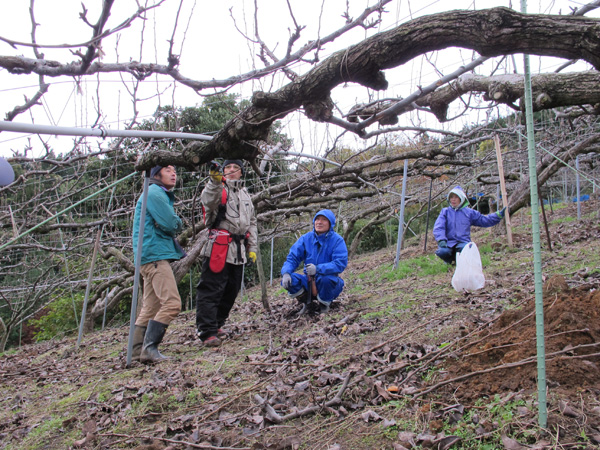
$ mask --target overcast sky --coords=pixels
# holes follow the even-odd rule
[[[181,3],[174,53],[181,54],[180,70],[183,75],[198,80],[222,79],[244,72],[262,64],[251,56],[257,51],[235,28],[232,15],[240,31],[253,35],[254,2],[250,0],[221,0],[217,1],[165,0],[163,5],[149,13],[147,21],[138,21],[131,27],[104,41],[104,62],[133,60],[166,64],[167,42],[170,38],[178,9]],[[96,118],[98,107],[102,114],[101,122],[106,128],[121,129],[133,117],[134,109],[128,92],[136,86],[128,78],[117,74],[103,74],[76,81],[68,78],[45,78],[51,87],[42,104],[31,111],[16,117],[13,121],[49,125],[89,127]],[[404,67],[386,72],[391,87],[385,92],[374,93],[353,85],[341,86],[334,90],[333,98],[344,113],[356,102],[368,101],[368,94],[381,97],[407,96],[419,86],[434,81],[437,76],[432,63],[446,74],[472,59],[474,52],[453,50],[431,54],[431,63],[420,58],[408,63]],[[90,28],[79,19],[81,0],[38,1],[34,5],[38,43],[48,45],[85,42],[91,35]],[[347,0],[290,0],[298,24],[305,26],[296,48],[309,40],[326,35],[343,26],[345,19],[342,15]],[[487,0],[483,1],[410,1],[396,0],[386,6],[387,11],[378,30],[390,29],[418,16],[440,12],[447,9],[478,9],[496,6],[512,6],[520,11],[520,2]],[[138,120],[149,118],[159,105],[196,106],[204,99],[185,86],[179,86],[167,77],[150,77],[138,86],[144,100],[137,104]],[[284,53],[292,23],[285,0],[258,0],[260,37],[281,57]],[[295,139],[298,151],[317,153],[326,149],[341,130],[323,125],[316,126],[297,112],[284,119],[285,131]],[[24,96],[31,97],[38,90],[38,77],[31,75],[11,75],[2,69],[0,73],[0,105],[2,116],[24,101]],[[22,0],[5,7],[0,18],[0,36],[16,41],[30,42],[31,38],[29,2]],[[31,146],[33,155],[42,148],[40,137],[4,132],[0,136],[0,156],[10,156],[13,150],[23,151],[26,146]],[[237,86],[230,90],[248,99],[254,90],[273,91],[288,81],[279,76]],[[529,2],[529,13],[569,13],[570,8],[582,5],[571,0]],[[133,14],[138,7],[133,0],[116,1],[107,28],[112,28]],[[321,55],[321,59],[335,51],[360,41],[373,32],[356,29],[340,40],[327,46]],[[0,55],[22,55],[34,59],[32,48],[19,46],[15,49],[0,41]],[[69,50],[44,48],[45,57],[63,62],[75,60]],[[42,136],[43,140],[60,152],[69,150],[73,139]],[[90,21],[95,22],[99,14],[100,1],[84,1]],[[355,17],[375,0],[351,0],[351,16]],[[349,138],[346,144],[359,148],[367,144],[361,140]],[[298,64],[292,68],[299,73],[305,73],[311,66]],[[522,73],[522,56],[514,57],[518,71]],[[541,65],[532,59],[532,71],[542,70]],[[407,115],[403,120],[421,120],[415,115]],[[140,40],[140,27],[144,25],[144,44]],[[94,99],[96,92],[100,92],[100,106]],[[103,145],[100,140],[88,139],[95,145]],[[543,64],[561,64],[557,59]],[[596,10],[587,16],[598,17]],[[435,127],[442,128],[440,124],[431,122]],[[102,81],[98,89],[97,78]]]

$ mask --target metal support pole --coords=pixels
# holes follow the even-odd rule
[[[102,328],[102,330],[104,330],[106,321],[107,308],[108,304],[108,297],[110,290],[108,287],[106,290],[105,297],[103,313]],[[116,186],[112,188],[111,195],[107,208],[107,211],[111,211],[110,210],[114,196]],[[109,268],[109,274],[112,272]],[[103,227],[104,229],[104,224]]]
[[[261,300],[266,312],[270,312],[270,306],[268,302],[268,298],[266,280],[264,273],[264,269],[263,265],[261,248],[259,244],[258,252],[257,250],[256,255],[256,264],[257,272],[259,277],[259,281],[261,288]]]
[[[425,253],[427,249],[428,231],[429,223],[431,207],[431,200],[432,192],[433,178],[430,179],[430,184],[428,201],[428,205],[426,221],[425,237],[424,246],[424,251]]]
[[[141,262],[142,247],[143,241],[147,202],[150,174],[150,170],[147,170],[145,174],[141,208],[138,238],[137,248],[135,262],[134,282],[131,309],[130,318],[129,336],[127,350],[126,366],[128,369],[131,365],[133,345],[133,337],[135,326],[137,307]]]
[[[563,200],[566,206],[568,203],[568,189],[567,176],[568,176],[566,168],[562,170],[564,171],[563,183],[563,190],[564,188],[563,196]]]
[[[72,303],[76,325],[79,328],[80,323],[78,318],[78,314],[74,297],[73,292],[72,284],[69,282],[69,287],[71,295]],[[69,281],[70,281],[70,271],[66,255],[66,253],[63,254],[65,268],[65,272]],[[58,231],[62,249],[66,249],[63,237],[63,232],[59,227]],[[52,214],[42,203],[42,207],[48,214],[52,215]],[[57,221],[57,224],[60,223],[60,217],[56,217]],[[15,234],[15,239],[17,238],[18,234]]]
[[[525,105],[527,133],[530,188],[534,262],[535,306],[536,328],[537,358],[538,392],[538,403],[539,413],[538,422],[541,428],[546,428],[547,424],[546,369],[545,359],[544,322],[542,283],[541,256],[539,221],[539,213],[538,209],[539,203],[537,192],[538,181],[537,180],[534,127],[532,101],[532,89],[529,56],[524,54]],[[526,0],[521,0],[521,9],[523,13],[527,12]]]
[[[274,249],[274,238],[273,236],[271,240],[270,259],[270,286],[274,285],[273,284],[273,269]]]
[[[408,160],[405,158],[404,163],[402,190],[401,207],[399,216],[398,235],[398,240],[397,244],[396,257],[394,265],[394,270],[398,266],[402,244],[404,224],[404,214],[406,194],[407,176]]]
[[[580,176],[579,169],[580,171],[579,162],[579,154],[578,156],[577,154],[575,163],[576,167],[576,185],[577,207],[577,219],[580,220],[581,218],[581,204],[580,183]]]
[[[242,298],[243,298],[245,291],[244,276],[245,278],[245,264],[243,264],[242,275],[240,290],[240,294]]]
[[[189,275],[190,279],[190,283],[189,302],[189,306],[188,310],[190,310],[192,309],[193,299],[193,271],[191,266],[190,268]]]
[[[104,305],[103,317],[102,324],[102,328],[100,329],[104,330],[106,321],[107,306],[108,300],[108,296],[110,291],[111,290],[107,288],[105,292]]]
[[[76,344],[76,349],[79,349],[81,341],[83,334],[83,329],[85,322],[85,318],[87,310],[87,305],[92,282],[93,280],[93,274],[99,246],[102,233],[103,227],[100,227],[97,232],[92,256],[92,260],[90,266],[85,295],[82,310],[77,343]]]

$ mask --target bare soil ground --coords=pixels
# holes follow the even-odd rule
[[[182,313],[170,327],[161,350],[174,359],[155,366],[125,365],[128,325],[86,335],[79,350],[75,348],[76,336],[22,347],[1,356],[0,441],[1,449],[194,449],[392,449],[415,448],[453,449],[596,448],[600,445],[600,229],[597,202],[585,202],[582,220],[577,222],[574,204],[548,213],[553,250],[549,251],[542,233],[542,265],[548,418],[546,428],[539,427],[536,315],[529,217],[524,211],[513,218],[515,247],[509,249],[497,228],[472,233],[483,254],[486,288],[470,294],[458,293],[451,287],[452,270],[422,251],[423,244],[416,241],[403,250],[399,271],[393,271],[394,248],[354,258],[344,274],[347,287],[331,312],[323,316],[295,318],[296,305],[276,286],[268,288],[270,315],[262,307],[259,288],[249,290],[237,303],[228,326],[232,334],[219,349],[204,349],[194,335],[194,312]]]

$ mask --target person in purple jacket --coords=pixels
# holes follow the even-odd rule
[[[438,248],[435,253],[439,257],[449,265],[455,262],[456,253],[460,253],[467,243],[471,242],[470,233],[471,226],[486,227],[490,227],[498,224],[504,216],[505,208],[488,215],[484,215],[477,211],[470,208],[466,194],[459,185],[452,189],[448,195],[448,201],[451,206],[443,208],[435,223],[433,230],[434,237],[438,244]]]

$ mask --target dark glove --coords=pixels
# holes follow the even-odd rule
[[[317,266],[313,264],[307,264],[305,268],[307,276],[315,276],[316,274]]]
[[[441,240],[438,242],[438,246],[441,248],[447,248],[447,241],[445,240]]]
[[[285,273],[282,278],[282,280],[281,284],[283,288],[288,289],[291,287],[292,282],[290,274],[286,273]]]
[[[496,211],[496,213],[500,218],[504,218],[505,214],[506,207],[505,207],[500,210],[501,211]]]

